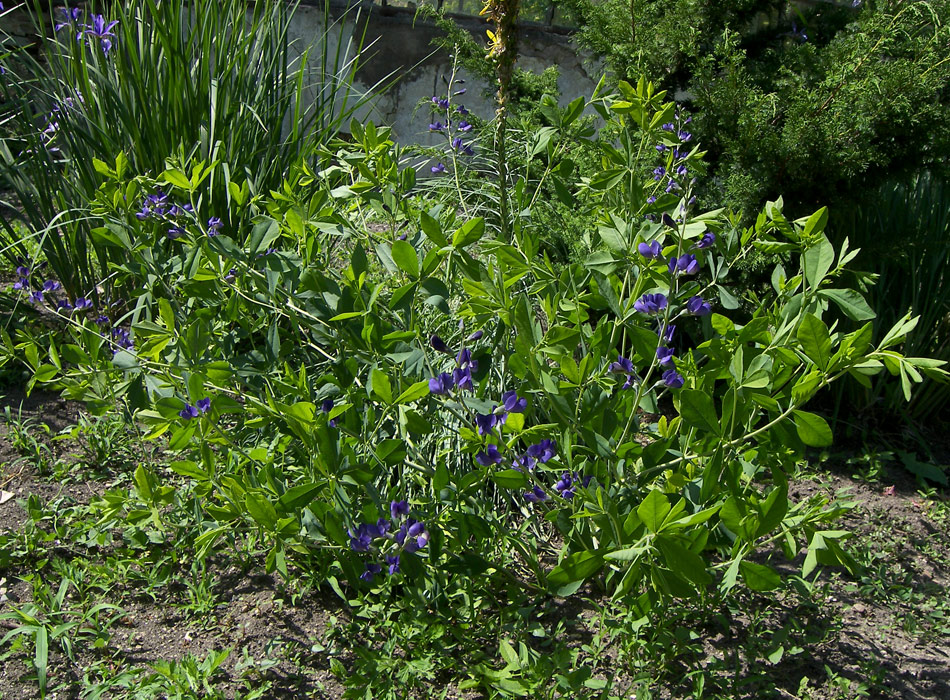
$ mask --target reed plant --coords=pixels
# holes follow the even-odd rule
[[[0,120],[11,129],[0,142],[0,180],[12,196],[3,218],[0,246],[10,259],[39,255],[74,296],[92,294],[113,265],[122,263],[122,253],[95,232],[101,223],[80,213],[95,193],[107,168],[160,176],[169,157],[178,163],[197,160],[230,164],[193,205],[202,216],[227,216],[232,193],[276,190],[291,164],[328,140],[365,100],[352,87],[362,40],[345,41],[342,21],[335,21],[324,7],[324,36],[313,45],[322,55],[310,57],[310,48],[299,53],[289,37],[297,3],[252,3],[247,0],[195,0],[187,4],[153,0],[110,1],[80,8],[46,8],[37,0],[31,9],[38,37],[34,51],[19,51],[8,59],[0,99],[5,108]],[[28,227],[35,243],[26,242],[11,222],[19,216]],[[232,230],[245,222],[225,220],[224,225]]]

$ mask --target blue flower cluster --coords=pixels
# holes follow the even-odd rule
[[[465,138],[475,127],[465,119],[470,112],[462,105],[453,105],[451,98],[465,94],[465,87],[453,92],[451,96],[440,97],[434,95],[431,100],[432,104],[433,120],[429,125],[429,132],[444,134],[451,149],[460,155],[467,156],[473,156],[475,152],[471,143],[467,143]],[[431,174],[440,174],[446,172],[446,165],[441,161],[430,167]],[[456,79],[456,83],[463,82]]]
[[[505,466],[508,461],[499,447],[501,430],[510,415],[524,413],[528,407],[528,400],[513,390],[502,392],[500,403],[494,404],[488,413],[474,413],[474,422],[477,434],[484,440],[473,458],[482,467]],[[446,395],[456,388],[473,390],[471,371],[477,368],[477,364],[471,357],[471,351],[464,347],[456,357],[456,368],[453,373],[443,372],[429,380],[430,392],[435,395]],[[523,472],[534,472],[538,464],[545,464],[556,456],[556,442],[550,439],[544,439],[537,443],[529,445],[523,453],[512,456],[508,465],[512,469]],[[568,500],[574,496],[578,476],[565,475],[558,483],[565,488],[556,487],[559,495]],[[528,503],[537,503],[549,500],[550,495],[539,482],[522,495]],[[440,353],[453,354],[451,350],[439,336],[433,335],[430,339],[430,346]],[[482,332],[478,331],[468,338],[467,343],[482,338]],[[582,481],[585,488],[589,479]]]
[[[146,195],[141,202],[141,209],[135,215],[139,221],[157,221],[167,226],[167,237],[172,240],[180,238],[187,233],[185,226],[195,221],[195,214],[193,206],[189,203],[179,204],[172,202],[168,194],[159,188],[155,193]],[[210,217],[206,223],[205,234],[209,237],[213,237],[219,234],[223,226],[222,220],[218,217]]]
[[[390,576],[400,572],[400,552],[413,553],[427,546],[430,536],[424,523],[409,517],[409,506],[406,500],[398,501],[393,500],[390,505],[391,521],[381,517],[374,523],[362,523],[354,530],[348,530],[351,551],[360,552],[379,552],[383,554],[386,567]],[[360,578],[365,581],[372,581],[375,576],[383,571],[384,565],[376,562],[369,562]],[[398,521],[402,521],[397,529],[392,528]]]
[[[477,371],[478,363],[472,357],[470,349],[464,348],[456,355],[456,367],[451,373],[443,372],[429,379],[429,389],[432,394],[445,395],[455,390],[460,391],[474,391],[473,371]],[[453,353],[439,336],[433,335],[430,339],[430,345],[439,352],[449,354]],[[476,340],[480,333],[472,336],[469,340]]]
[[[12,286],[12,290],[26,296],[32,304],[54,305],[58,313],[90,311],[94,309],[94,304],[89,298],[81,296],[72,301],[58,294],[62,289],[61,283],[54,279],[43,280],[38,274],[46,263],[36,265],[27,259],[18,258],[15,271],[16,279]],[[108,316],[101,313],[92,320],[102,329],[103,336],[111,341],[114,354],[122,350],[134,350],[134,345],[130,333],[127,329],[116,327],[111,328],[106,336],[104,330],[111,322]],[[112,308],[121,306],[124,301],[118,300],[110,304]],[[104,306],[105,311],[109,310],[110,305],[107,300]]]

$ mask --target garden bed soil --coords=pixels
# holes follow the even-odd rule
[[[799,501],[819,492],[857,504],[840,525],[854,532],[849,548],[866,568],[860,581],[839,570],[824,570],[807,596],[791,585],[779,595],[742,592],[727,606],[701,623],[702,643],[670,661],[669,668],[650,671],[662,681],[648,697],[691,697],[698,670],[704,678],[706,697],[845,698],[863,696],[916,700],[950,699],[950,511],[946,492],[925,498],[905,472],[885,472],[882,482],[858,481],[832,463],[792,485],[791,496]],[[345,673],[333,669],[325,651],[329,630],[350,618],[344,602],[332,592],[312,589],[291,595],[276,578],[262,574],[263,567],[244,571],[224,560],[216,570],[212,556],[211,610],[202,615],[191,614],[184,587],[168,586],[155,601],[145,596],[122,603],[124,613],[104,648],[77,648],[72,661],[51,648],[49,670],[53,698],[78,697],[81,678],[92,667],[111,673],[232,649],[212,684],[221,697],[238,697],[251,691],[256,679],[269,686],[263,697],[343,698],[347,654],[337,655]],[[106,481],[71,472],[67,479],[40,472],[15,444],[14,426],[0,420],[0,489],[10,494],[0,506],[0,535],[18,532],[29,520],[23,506],[31,494],[43,503],[83,504],[106,490]],[[78,420],[80,407],[49,394],[7,391],[3,404],[22,422],[50,426],[38,434],[54,459],[69,459],[70,442],[52,438]],[[0,700],[40,697],[25,653],[15,653],[0,662]],[[13,566],[0,572],[0,614],[31,601],[30,573]],[[589,605],[555,600],[552,615],[574,617],[579,640],[591,638],[582,628],[594,618]],[[632,693],[645,687],[628,668],[614,677]],[[778,566],[790,581],[799,571],[800,561]],[[51,542],[49,556],[71,556],[63,543]],[[443,684],[428,694],[410,693],[408,697],[442,697]],[[15,623],[0,620],[0,637]],[[616,639],[606,658],[617,657]],[[123,697],[118,689],[107,697]],[[464,697],[451,691],[445,697]]]

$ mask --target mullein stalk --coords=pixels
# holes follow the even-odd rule
[[[482,12],[494,26],[494,31],[487,31],[490,41],[488,57],[494,64],[498,87],[496,95],[496,125],[495,144],[499,184],[499,205],[500,227],[502,239],[509,243],[511,239],[511,225],[507,189],[506,121],[510,99],[510,86],[517,54],[517,28],[516,23],[520,6],[520,0],[486,0]]]

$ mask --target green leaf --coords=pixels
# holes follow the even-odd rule
[[[524,489],[528,482],[527,476],[524,472],[513,469],[507,469],[497,472],[491,474],[491,479],[500,486],[504,488],[515,489]]]
[[[502,657],[508,666],[513,668],[520,669],[521,665],[520,660],[517,653],[511,645],[510,643],[505,640],[501,640],[500,645],[500,652]]]
[[[667,496],[658,490],[653,489],[637,508],[637,514],[640,519],[649,530],[654,533],[658,532],[671,509]]]
[[[855,290],[851,289],[826,289],[818,292],[818,296],[833,301],[847,317],[855,321],[866,321],[875,318],[876,314],[870,307],[867,302],[861,294]]]
[[[399,268],[408,275],[413,278],[418,278],[419,274],[419,265],[418,256],[413,246],[406,241],[402,240],[396,240],[391,247],[391,257]]]
[[[821,240],[816,244],[807,249],[803,256],[803,263],[806,278],[812,289],[818,289],[821,282],[827,275],[833,264],[835,255],[833,246],[823,234]]]
[[[46,625],[40,625],[36,630],[34,642],[35,646],[34,664],[37,672],[37,680],[41,696],[44,698],[47,684],[47,671],[49,646],[48,631]]]
[[[425,212],[421,212],[420,217],[420,221],[421,227],[425,235],[437,246],[444,247],[448,246],[448,240],[446,239],[438,220],[437,220]]]
[[[672,538],[661,536],[656,539],[656,544],[670,570],[689,581],[698,585],[705,585],[711,582],[712,578],[706,570],[706,564],[700,556],[688,549]]]
[[[395,403],[400,404],[410,403],[426,396],[430,393],[429,388],[428,380],[423,380],[412,385],[400,394],[396,399]]]
[[[190,192],[193,189],[192,184],[188,177],[182,172],[176,169],[170,169],[161,174],[162,179],[167,182],[175,186]]]
[[[284,513],[294,513],[306,507],[312,502],[323,487],[315,483],[306,483],[293,486],[280,496],[278,503]]]
[[[827,207],[823,207],[812,214],[805,223],[803,235],[807,237],[818,234],[823,232],[827,225],[829,215]]]
[[[480,217],[471,220],[462,225],[453,235],[452,243],[453,247],[457,248],[466,246],[480,240],[485,230],[484,220]]]
[[[721,427],[712,398],[708,392],[694,389],[682,389],[678,394],[680,403],[679,408],[680,414],[685,422],[693,426],[716,435],[721,435]]]
[[[914,454],[908,452],[900,451],[898,453],[905,468],[912,473],[923,479],[946,486],[948,483],[948,479],[947,475],[941,467],[936,465],[919,461]]]
[[[266,529],[271,530],[275,528],[277,521],[277,512],[273,505],[264,495],[254,492],[248,492],[245,496],[245,506],[248,512],[255,521]]]
[[[603,557],[597,551],[581,551],[568,556],[547,575],[548,584],[556,589],[576,581],[583,581],[599,571],[603,564]]]
[[[383,372],[377,368],[373,368],[371,375],[372,392],[382,401],[387,404],[393,403],[392,391],[389,377]]]
[[[831,355],[831,341],[829,332],[825,323],[812,314],[805,314],[797,333],[803,352],[822,370],[827,370]]]
[[[748,561],[742,561],[739,566],[743,580],[748,587],[754,591],[769,591],[778,588],[782,582],[781,578],[777,572],[767,566]]]
[[[827,422],[821,417],[815,414],[798,410],[793,411],[794,420],[799,438],[807,445],[813,447],[825,447],[831,445],[833,440],[832,432]]]

